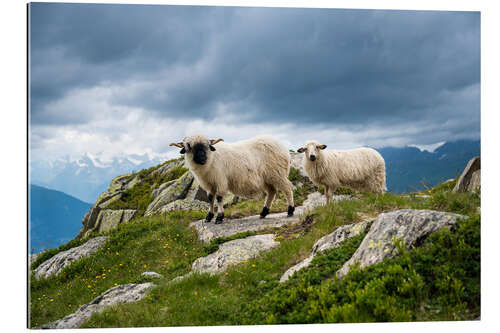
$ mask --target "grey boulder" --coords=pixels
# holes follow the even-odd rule
[[[58,329],[63,329],[78,328],[90,318],[94,313],[102,311],[107,307],[117,304],[123,304],[137,301],[143,298],[148,290],[155,285],[152,283],[144,283],[142,284],[132,284],[120,285],[109,289],[89,303],[82,306],[74,313],[54,322],[41,326],[41,328]]]
[[[459,178],[452,192],[469,192],[477,190],[481,185],[481,180],[480,173],[481,165],[480,158],[479,156],[470,160]]]
[[[348,273],[350,266],[356,263],[362,268],[381,262],[386,258],[391,258],[397,255],[396,240],[403,242],[408,247],[417,244],[431,234],[440,230],[444,227],[449,227],[455,224],[458,220],[468,218],[462,215],[438,211],[428,210],[422,210],[404,209],[380,214],[374,222],[366,236],[354,254],[343,266],[337,273],[337,276],[341,277]]]
[[[176,200],[185,198],[193,181],[194,178],[190,172],[186,172],[180,177],[158,194],[148,207],[144,215],[145,216],[151,216],[159,212],[163,207]]]
[[[225,270],[230,266],[255,257],[261,252],[270,250],[280,244],[274,240],[275,235],[271,234],[267,234],[252,236],[242,239],[238,239],[221,244],[216,252],[204,257],[196,259],[192,266],[192,272],[214,274]]]
[[[338,227],[335,231],[321,238],[315,243],[309,256],[305,259],[287,270],[282,276],[280,280],[281,283],[286,281],[297,271],[309,266],[315,256],[319,253],[339,246],[346,240],[350,238],[361,234],[367,231],[367,230],[373,221],[364,221],[357,223]]]
[[[35,270],[35,278],[39,279],[48,277],[59,274],[62,270],[74,262],[95,252],[105,243],[108,238],[107,236],[103,236],[94,238],[81,245],[59,253],[40,264]]]

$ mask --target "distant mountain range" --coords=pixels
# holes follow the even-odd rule
[[[89,153],[85,153],[80,159],[72,160],[68,157],[59,159],[52,161],[34,161],[30,163],[30,183],[45,187],[51,189],[62,191],[83,201],[88,202],[95,202],[99,194],[106,190],[110,182],[114,177],[134,171],[138,171],[158,164],[164,161],[162,158],[146,154],[140,155],[135,154],[131,155],[126,155],[109,160],[104,159]]]
[[[29,185],[29,222],[30,244],[30,251],[34,253],[39,252],[47,248],[54,248],[74,238],[82,227],[81,222],[83,217],[92,205],[61,192],[34,185]]]
[[[447,142],[437,148],[432,152],[413,147],[405,147],[401,148],[389,147],[377,149],[384,158],[386,162],[386,170],[387,186],[389,191],[397,193],[411,192],[423,190],[441,183],[447,179],[454,178],[461,173],[470,159],[480,155],[480,141],[462,140],[463,141]]]
[[[140,155],[124,155],[108,161],[86,152],[80,159],[72,160],[68,157],[58,159],[54,161],[36,161],[30,163],[30,183],[56,190],[62,191],[83,201],[93,203],[99,194],[106,190],[111,180],[117,176],[157,165],[165,160],[164,158],[150,156],[146,154]],[[448,179],[453,178],[462,171],[466,164],[472,157],[480,155],[480,140],[464,140],[452,142],[446,142],[431,152],[414,147],[392,147],[376,148],[386,160],[387,186],[389,191],[399,193],[422,190],[429,186],[434,186]]]

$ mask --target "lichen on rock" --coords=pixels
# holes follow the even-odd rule
[[[220,245],[217,251],[205,257],[196,259],[192,265],[192,272],[203,273],[209,273],[214,274],[225,270],[230,266],[255,257],[261,252],[270,250],[280,244],[274,240],[275,234],[266,234],[264,235],[260,235],[252,236],[227,242]]]
[[[455,224],[458,220],[468,218],[462,215],[438,211],[426,210],[403,209],[385,213],[381,213],[373,223],[369,231],[359,247],[354,254],[343,266],[337,273],[337,276],[342,277],[350,270],[350,266],[357,263],[361,268],[381,262],[386,258],[394,257],[397,253],[396,242],[400,241],[407,246],[412,246],[419,242],[432,233],[439,231],[444,227],[449,227]]]

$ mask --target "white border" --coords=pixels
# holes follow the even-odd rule
[[[432,10],[454,10],[481,11],[482,52],[481,56],[482,98],[481,116],[482,120],[481,132],[483,162],[482,186],[482,321],[476,322],[361,324],[260,326],[182,328],[168,328],[169,331],[182,331],[229,332],[234,330],[251,332],[256,329],[289,330],[308,330],[358,332],[369,330],[388,332],[435,330],[451,330],[455,332],[488,331],[496,329],[498,313],[498,266],[498,238],[500,234],[496,198],[500,190],[497,172],[500,163],[498,150],[499,102],[499,65],[500,57],[497,31],[500,31],[498,6],[495,1],[427,1],[390,1],[386,0],[368,1],[354,0],[320,1],[316,0],[306,1],[249,0],[229,1],[126,1],[82,1],[51,1],[56,2],[158,4],[255,6],[386,9]],[[26,2],[9,0],[1,3],[1,18],[0,40],[3,45],[1,54],[2,92],[2,141],[2,168],[3,188],[1,192],[3,235],[1,252],[2,256],[2,285],[5,293],[2,302],[3,328],[12,331],[26,330],[26,184]],[[119,332],[114,328],[105,332]],[[148,330],[160,330],[163,328],[153,328]],[[134,329],[140,331],[147,329]]]

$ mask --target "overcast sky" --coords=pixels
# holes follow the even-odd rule
[[[201,133],[230,142],[262,134],[272,134],[295,150],[307,140],[315,139],[333,148],[344,149],[367,145],[373,147],[412,145],[423,146],[460,139],[480,139],[480,13],[472,12],[313,9],[121,5],[69,4],[35,4],[30,5],[30,138],[31,158],[37,159],[89,152],[107,155],[150,152],[176,158],[179,150],[167,145],[190,134]]]

